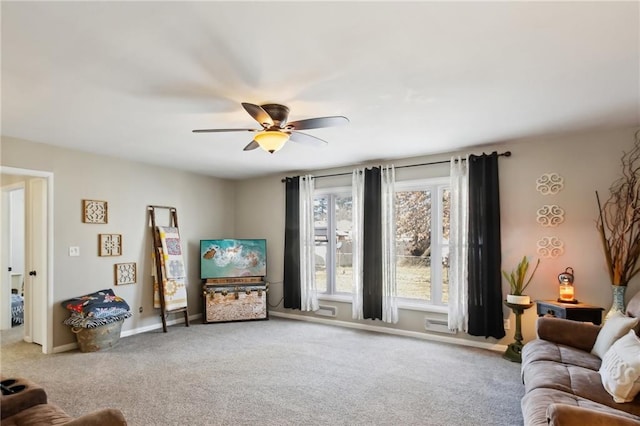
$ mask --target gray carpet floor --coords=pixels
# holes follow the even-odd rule
[[[160,330],[122,338],[116,347],[103,351],[83,354],[79,350],[43,356],[39,346],[20,341],[19,329],[2,332],[1,372],[5,376],[24,376],[42,385],[53,402],[75,417],[105,407],[120,408],[131,425],[519,425],[523,425],[520,404],[524,389],[520,379],[519,364],[506,361],[496,352],[416,339],[272,317],[270,320],[216,324],[175,325],[165,334]]]

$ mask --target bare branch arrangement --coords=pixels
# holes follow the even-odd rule
[[[640,130],[635,135],[634,146],[631,151],[623,153],[621,160],[622,168],[622,177],[615,181],[609,189],[610,193],[609,199],[602,205],[597,190],[596,195],[599,211],[599,217],[597,221],[597,228],[600,236],[612,285],[626,286],[629,282],[640,270],[640,266],[637,265],[640,254]]]

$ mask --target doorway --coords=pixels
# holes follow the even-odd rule
[[[2,280],[0,296],[0,329],[5,330],[23,325],[24,319],[24,293],[25,223],[25,182],[21,180],[19,182],[2,185],[2,247]]]
[[[11,203],[13,197],[9,195],[12,189],[17,185],[24,186],[24,249],[23,283],[21,291],[24,295],[24,341],[41,345],[43,353],[52,353],[53,326],[52,322],[53,300],[53,173],[47,172],[7,167],[0,167],[2,178],[3,209],[2,232],[2,284],[0,288],[4,295],[10,293],[13,285],[11,281],[11,271],[8,270],[11,250],[9,240],[7,236],[11,234],[9,220],[5,219],[5,214]],[[3,304],[0,310],[0,328],[5,328],[6,317],[6,297],[2,297]]]

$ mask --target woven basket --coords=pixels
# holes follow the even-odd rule
[[[122,320],[93,328],[83,328],[73,327],[72,331],[76,336],[79,348],[81,352],[94,352],[109,349],[113,347],[119,342],[122,325],[125,320]]]

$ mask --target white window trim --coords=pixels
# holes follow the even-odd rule
[[[424,189],[430,188],[440,201],[441,200],[442,188],[450,186],[450,177],[442,177],[397,181],[395,182],[395,191],[425,190]],[[401,309],[427,312],[448,313],[448,305],[425,300],[399,297],[398,306]],[[314,197],[330,195],[334,196],[349,195],[352,193],[352,186],[341,186],[337,187],[315,188]],[[351,303],[351,293],[326,293],[329,286],[325,284],[324,290],[318,293],[318,299],[321,300]],[[432,220],[432,227],[431,231],[435,241],[441,241],[442,225],[441,221],[442,217],[442,203],[438,200],[437,220]],[[432,244],[432,259],[441,259],[441,248],[438,243],[434,249]],[[434,300],[441,300],[441,293],[442,285],[439,285],[437,293],[431,295]],[[442,278],[439,272],[437,277],[432,276],[433,282],[442,282]],[[332,266],[333,274],[335,270],[335,264]]]
[[[433,241],[441,242],[442,238],[442,210],[443,206],[441,202],[443,188],[450,185],[450,177],[438,177],[436,178],[430,178],[400,181],[395,184],[396,192],[429,189],[432,191],[432,200],[434,196],[438,197],[437,210],[434,221],[434,216],[432,213],[431,228],[432,241],[431,250],[431,261],[433,265],[434,259],[441,262],[442,252],[440,244],[433,244]],[[398,304],[399,308],[433,312],[448,312],[447,304],[434,301],[442,299],[442,284],[439,285],[435,291],[432,283],[432,292],[431,296],[432,300],[428,301],[420,299],[415,299],[399,297]],[[438,282],[442,283],[442,270],[440,267],[434,275],[432,268],[431,282]]]
[[[351,186],[339,186],[341,187],[320,188],[316,188],[314,192],[314,196],[327,195],[340,195],[345,194],[350,195],[352,194],[352,190]]]
[[[410,180],[396,181],[395,186],[396,191],[400,190],[402,191],[415,190],[419,190],[429,186],[433,187],[435,186],[450,185],[450,177],[438,177],[436,178],[429,178]]]
[[[336,291],[335,274],[336,266],[335,262],[336,242],[335,235],[327,241],[327,251],[325,269],[326,267],[327,282],[324,283],[323,290],[317,293],[318,299],[325,300],[333,300],[342,301],[339,299],[351,300],[351,293],[339,292]],[[314,198],[318,197],[329,196],[333,198],[341,196],[352,196],[352,186],[341,186],[339,187],[332,187],[315,189],[314,194]],[[328,210],[327,227],[327,232],[329,232],[329,223],[335,224],[335,205],[330,201]],[[329,276],[333,277],[331,283]]]

